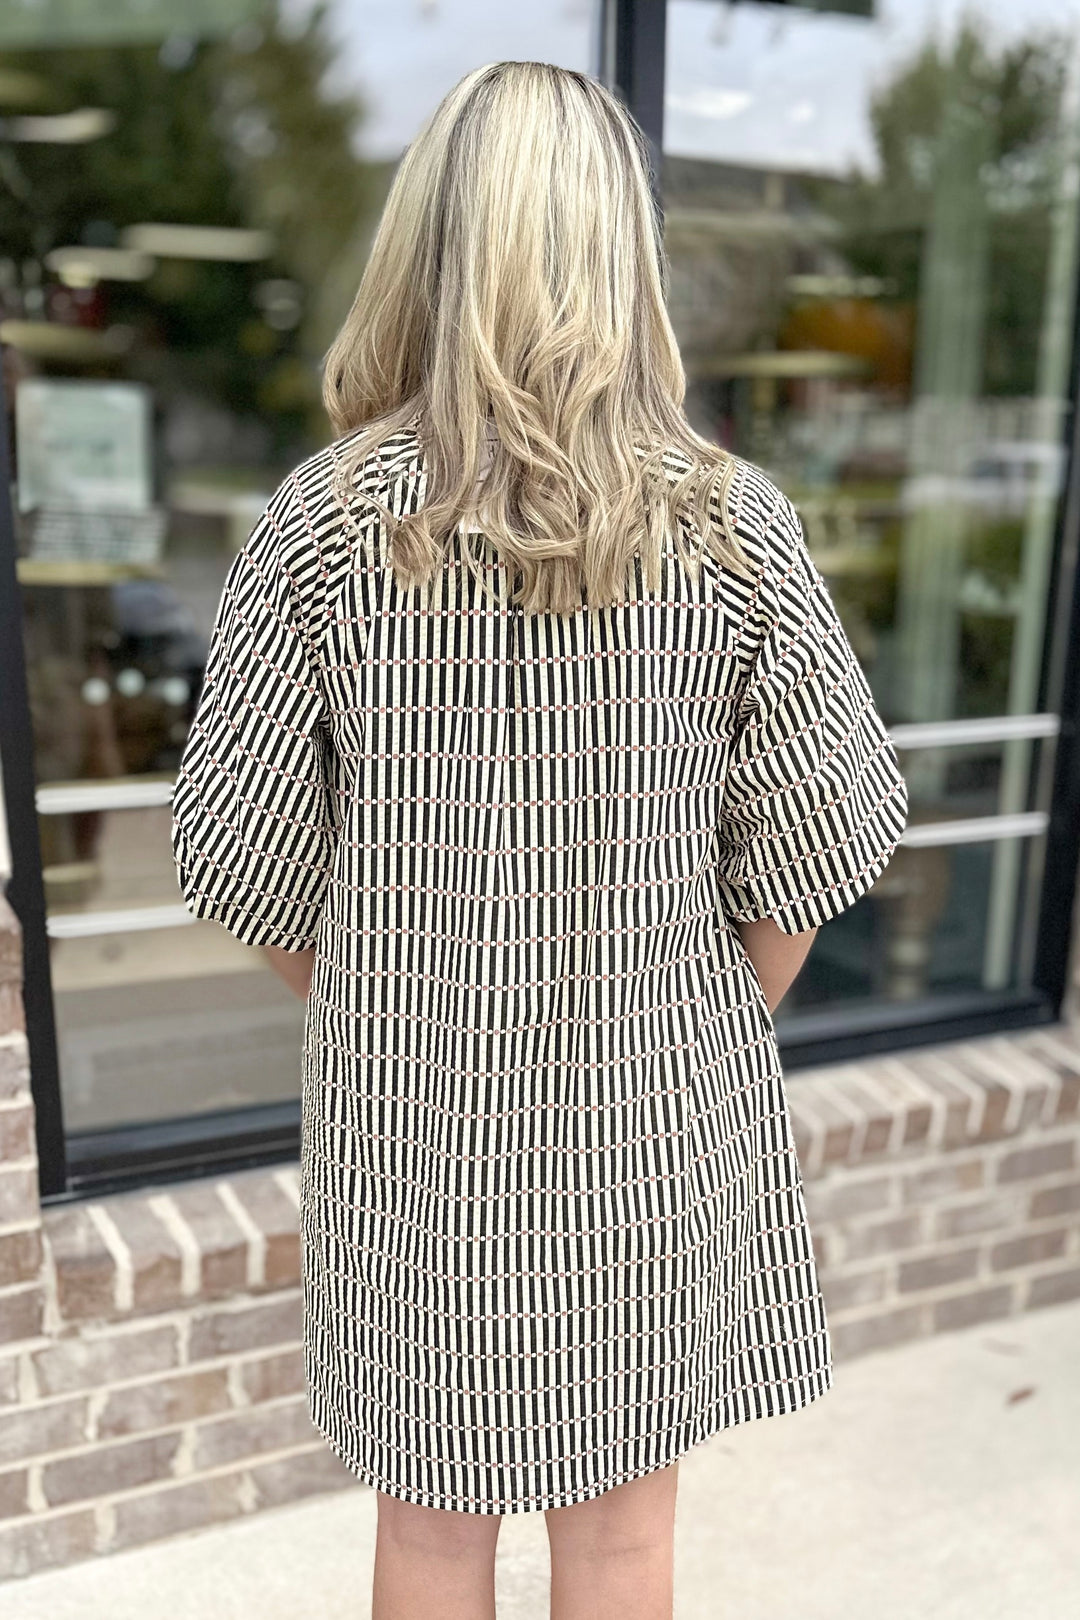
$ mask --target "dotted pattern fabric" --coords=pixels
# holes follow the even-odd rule
[[[733,496],[754,582],[707,558],[695,584],[669,544],[660,591],[645,590],[639,567],[622,606],[532,618],[510,604],[508,571],[484,536],[461,529],[440,579],[425,591],[401,592],[384,557],[384,522],[363,498],[373,494],[399,514],[424,499],[423,448],[410,427],[365,461],[347,514],[331,490],[331,474],[347,438],[308,459],[282,482],[229,571],[173,800],[173,846],[181,890],[194,915],[218,920],[247,944],[316,949],[303,1048],[302,1230],[306,1371],[312,1420],[358,1477],[391,1496],[434,1507],[495,1515],[570,1505],[668,1464],[725,1426],[801,1408],[831,1388],[830,1345],[772,1019],[732,919],[770,916],[789,934],[821,925],[857,901],[884,869],[905,825],[908,798],[895,753],[788,499],[756,468],[740,462]],[[466,566],[464,546],[481,562],[486,592]]]

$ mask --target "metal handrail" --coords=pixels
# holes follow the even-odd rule
[[[916,749],[960,746],[971,744],[1012,741],[1054,736],[1060,731],[1060,716],[1050,713],[924,722],[904,723],[891,728],[890,735],[897,749],[908,751]]]
[[[47,931],[50,938],[63,939],[83,938],[103,935],[172,928],[192,924],[197,920],[181,903],[88,912],[63,912],[47,916]]]

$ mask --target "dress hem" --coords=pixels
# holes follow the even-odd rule
[[[348,1454],[343,1446],[331,1436],[324,1424],[311,1412],[311,1421],[330,1449],[356,1478],[385,1495],[420,1506],[492,1517],[547,1511],[591,1500],[620,1485],[668,1467],[718,1434],[745,1423],[802,1410],[833,1389],[833,1368],[830,1364],[824,1368],[817,1384],[807,1384],[772,1408],[736,1415],[728,1421],[710,1425],[704,1433],[682,1445],[665,1458],[570,1492],[556,1492],[530,1499],[529,1503],[511,1502],[501,1506],[478,1507],[474,1504],[463,1505],[460,1498],[440,1496],[392,1483]]]

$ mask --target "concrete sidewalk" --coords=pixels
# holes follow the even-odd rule
[[[1072,1620],[1080,1613],[1080,1309],[1077,1302],[838,1365],[833,1391],[801,1412],[742,1425],[695,1447],[680,1463],[676,1615],[682,1620],[951,1620]],[[128,1553],[7,1584],[0,1595],[4,1620],[294,1620],[362,1620],[368,1614],[375,1517],[374,1494],[360,1487]],[[500,1620],[546,1620],[547,1558],[543,1515],[508,1516],[500,1534],[498,1589]]]

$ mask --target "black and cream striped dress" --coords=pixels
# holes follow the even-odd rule
[[[707,558],[695,585],[669,543],[661,591],[646,592],[637,567],[623,606],[532,618],[508,602],[507,571],[484,536],[463,530],[436,585],[403,593],[384,561],[384,525],[365,493],[401,512],[423,500],[423,451],[410,428],[365,462],[348,516],[331,491],[331,470],[347,439],[307,459],[280,485],[229,572],[173,801],[173,848],[186,904],[250,944],[316,950],[303,1049],[302,1229],[307,1379],[313,1422],[352,1471],[386,1494],[429,1506],[496,1515],[570,1505],[669,1463],[725,1426],[801,1408],[831,1388],[830,1345],[773,1026],[761,986],[729,918],[772,917],[789,934],[822,924],[854,903],[883,871],[906,823],[907,795],[894,751],[789,502],[758,469],[740,462],[733,503],[755,584]],[[492,589],[482,590],[462,556],[472,546]]]

